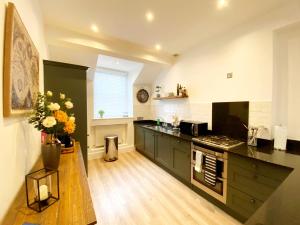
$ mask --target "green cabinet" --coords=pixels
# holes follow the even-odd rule
[[[156,132],[145,129],[145,133],[144,148],[144,152],[149,158],[154,159],[155,149],[155,133]]]
[[[227,206],[241,216],[245,220],[249,218],[269,197],[284,180],[288,176],[292,169],[264,162],[258,160],[240,156],[235,154],[229,154],[228,161],[228,177]]]
[[[135,126],[134,132],[135,142],[135,146],[136,150],[141,151],[139,152],[144,152],[144,147],[145,133],[145,129],[143,127],[139,126]]]
[[[172,164],[172,169],[174,173],[188,182],[190,182],[191,178],[191,144],[190,142],[175,138],[171,138],[171,148],[173,157]]]
[[[233,187],[229,186],[228,187],[227,205],[233,210],[243,217],[244,219],[245,220],[251,216],[263,203],[263,202]]]
[[[154,160],[157,164],[161,165],[174,173],[177,176],[190,184],[191,174],[191,142],[187,141],[165,134],[161,132],[156,132],[143,127],[136,124],[135,129],[135,146],[138,151],[150,158]]]
[[[155,156],[155,160],[167,168],[171,170],[172,170],[172,159],[173,155],[172,154],[172,150],[170,144],[170,140],[171,138],[167,135],[161,133],[157,133],[156,138],[156,147]]]
[[[82,154],[86,170],[88,172],[88,159],[87,132],[87,105],[86,82],[86,76],[88,67],[81,66],[58,62],[44,60],[44,87],[45,91],[50,90],[54,92],[53,100],[54,102],[59,100],[59,93],[65,93],[67,97],[71,98],[74,104],[74,108],[71,110],[74,112],[76,119],[76,129],[74,134],[72,135],[75,139],[75,140],[80,142]]]

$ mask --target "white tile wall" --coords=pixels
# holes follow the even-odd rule
[[[160,118],[167,122],[171,122],[173,115],[176,115],[181,119],[197,120],[198,121],[208,122],[209,129],[211,129],[212,123],[212,103],[191,103],[185,100],[169,100],[167,101],[160,101],[154,102],[151,106],[151,114],[153,119]],[[250,102],[249,107],[249,126],[262,126],[258,134],[258,137],[266,139],[272,139],[272,102]]]

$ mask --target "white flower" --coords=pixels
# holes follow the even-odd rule
[[[47,107],[50,109],[48,110],[55,111],[56,111],[60,109],[60,105],[57,103],[55,103],[51,102]]]
[[[50,91],[47,91],[46,95],[49,97],[52,97],[53,95],[54,94]]]
[[[60,94],[60,99],[65,99],[65,94],[61,93]]]
[[[73,108],[73,103],[70,101],[66,101],[65,104],[66,108],[69,109]]]
[[[47,128],[50,128],[57,124],[55,117],[51,116],[46,117],[42,122],[42,125]]]
[[[76,117],[72,116],[70,118],[69,116],[69,121],[74,122],[75,122],[75,118]]]

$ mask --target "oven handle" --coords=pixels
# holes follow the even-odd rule
[[[199,150],[194,149],[191,151],[195,152],[198,151],[202,152],[202,155],[206,156],[209,155],[213,155]],[[219,157],[215,155],[212,156],[215,156],[218,161],[220,161],[225,162],[223,161],[227,160],[222,157]],[[194,161],[192,158],[192,163]]]
[[[194,124],[192,122],[191,127],[191,135],[194,136]]]

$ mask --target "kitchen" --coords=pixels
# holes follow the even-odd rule
[[[140,2],[136,0],[123,1],[92,1],[88,3],[81,0],[30,1],[29,8],[24,0],[15,0],[15,5],[40,54],[40,71],[41,91],[66,92],[75,102],[77,128],[73,138],[80,142],[80,170],[76,165],[68,172],[62,164],[61,175],[64,180],[69,172],[76,171],[83,180],[84,191],[65,187],[68,182],[61,180],[61,200],[39,214],[24,216],[19,208],[21,204],[16,196],[23,196],[24,178],[34,167],[40,156],[40,135],[24,124],[23,119],[1,117],[0,132],[5,144],[3,161],[0,165],[0,174],[7,183],[0,188],[0,196],[4,201],[0,205],[0,224],[16,224],[20,221],[42,224],[49,213],[65,208],[64,201],[75,201],[70,216],[57,213],[62,224],[76,224],[75,217],[85,221],[84,215],[93,212],[91,224],[211,224],[246,225],[300,224],[298,188],[300,155],[299,105],[300,16],[300,0],[237,1],[233,0],[176,1],[164,1]],[[108,138],[113,138],[117,156],[109,157]],[[88,201],[76,206],[81,201],[77,194],[82,192],[88,196]],[[0,3],[4,13],[7,1]],[[65,11],[66,4],[70,10]]]

